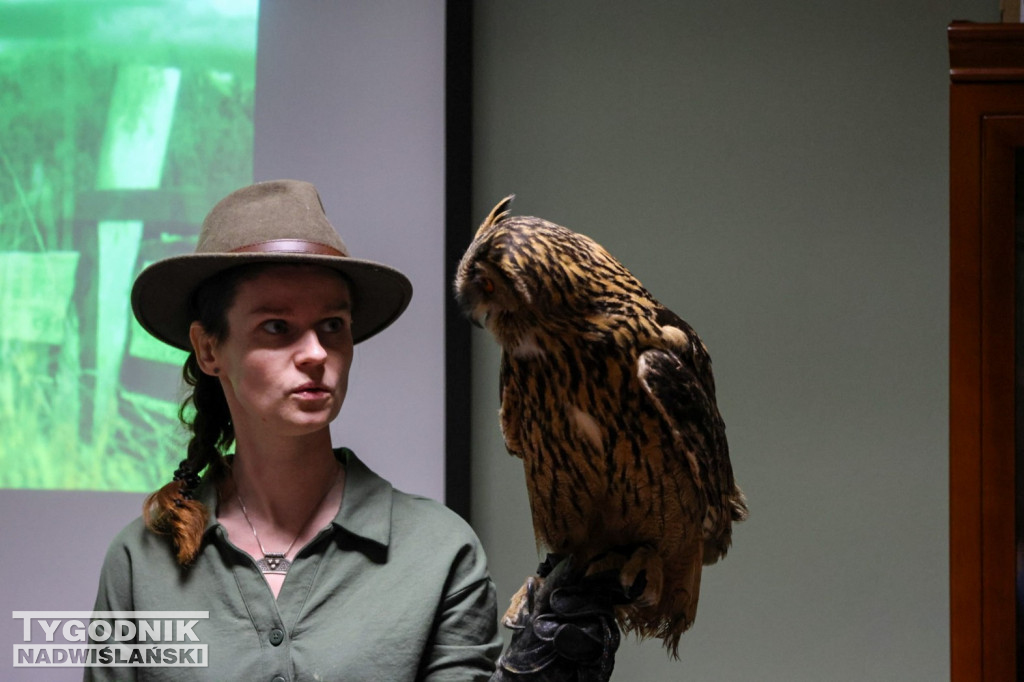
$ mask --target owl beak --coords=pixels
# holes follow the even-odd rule
[[[456,282],[455,293],[456,301],[464,316],[476,327],[480,328],[483,326],[478,319],[478,307],[474,299],[475,297],[461,271]]]
[[[481,318],[487,319],[487,313],[480,304],[475,305],[462,296],[460,291],[460,295],[457,298],[464,315],[476,328],[484,328]]]

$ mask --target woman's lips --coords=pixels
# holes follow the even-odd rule
[[[318,399],[330,396],[331,392],[326,386],[310,383],[301,386],[292,390],[291,394],[304,399]]]

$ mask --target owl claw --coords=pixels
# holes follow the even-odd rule
[[[510,604],[501,621],[505,627],[511,629],[517,629],[523,627],[526,619],[531,614],[534,604],[534,596],[543,584],[543,579],[538,576],[530,576],[511,598]]]
[[[620,582],[624,591],[637,605],[645,607],[655,607],[661,602],[663,582],[663,564],[660,556],[649,548],[641,547],[635,551],[622,568],[620,575]]]
[[[646,570],[640,570],[631,585],[623,585],[624,592],[627,599],[633,602],[643,595],[647,585],[647,577]]]

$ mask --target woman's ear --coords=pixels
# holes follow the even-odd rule
[[[190,326],[189,332],[191,344],[195,353],[199,368],[206,374],[213,376],[218,375],[220,371],[216,361],[216,351],[217,343],[215,338],[206,332],[202,325],[197,321],[193,321]]]

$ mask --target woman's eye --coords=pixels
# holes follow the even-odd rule
[[[339,317],[332,317],[334,318],[329,318],[323,321],[321,325],[324,331],[330,333],[335,333],[344,330],[349,323],[346,319]]]
[[[282,320],[276,319],[274,320],[269,320],[263,323],[261,327],[265,332],[276,335],[287,333],[287,323]]]

